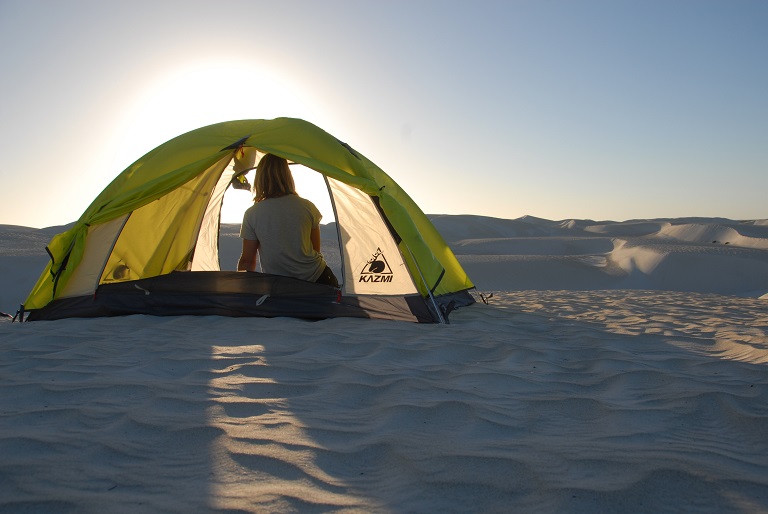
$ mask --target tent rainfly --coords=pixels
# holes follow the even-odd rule
[[[445,323],[451,309],[475,302],[469,290],[475,288],[447,244],[417,205],[388,175],[360,153],[314,125],[300,119],[280,118],[272,120],[239,120],[210,125],[176,137],[146,154],[115,178],[67,231],[54,236],[47,247],[51,259],[20,310],[22,321],[28,312],[27,321],[136,314],[169,315],[287,316],[314,319],[345,316]],[[225,190],[242,185],[244,176],[266,152],[274,154],[323,174],[336,218],[342,265],[339,289],[292,278],[253,272],[221,271],[218,252],[220,217]]]

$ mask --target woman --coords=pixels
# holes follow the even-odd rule
[[[287,276],[339,287],[338,281],[320,253],[320,236],[319,223],[322,217],[313,203],[298,196],[290,170],[286,159],[267,153],[260,161],[257,167],[254,185],[255,203],[245,211],[240,236],[243,240],[242,253],[238,262],[238,271],[256,271],[257,257],[260,253],[261,266],[264,273]]]

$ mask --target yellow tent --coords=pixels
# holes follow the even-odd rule
[[[280,118],[272,120],[241,120],[215,124],[183,134],[155,148],[122,172],[93,202],[71,229],[55,236],[47,247],[51,260],[22,307],[30,313],[29,320],[133,313],[169,314],[290,315],[316,318],[345,315],[443,322],[449,308],[472,303],[468,290],[474,287],[450,249],[423,212],[388,175],[360,153],[309,122],[297,119]],[[220,271],[218,261],[218,228],[224,192],[265,153],[275,154],[319,172],[325,179],[336,215],[343,263],[341,290],[333,292],[335,308],[324,305],[331,292],[281,277]],[[378,255],[386,257],[386,276],[377,276],[364,268]],[[192,291],[200,301],[179,300]],[[240,298],[257,291],[260,305],[252,298]]]

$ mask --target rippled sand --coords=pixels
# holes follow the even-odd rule
[[[768,508],[768,307],[764,300],[705,294],[650,291],[495,292],[489,302],[454,312],[449,326],[346,319],[311,322],[289,319],[232,319],[217,317],[158,318],[145,316],[0,325],[0,512],[239,512],[762,512]]]

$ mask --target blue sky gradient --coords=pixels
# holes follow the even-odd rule
[[[0,0],[0,156],[0,223],[41,227],[74,221],[101,190],[135,159],[172,137],[204,125],[232,119],[292,116],[307,119],[355,147],[389,173],[427,213],[472,214],[509,218],[531,215],[554,220],[576,218],[623,220],[642,218],[703,216],[748,219],[768,217],[764,206],[768,177],[768,1],[439,1],[151,1],[117,3],[80,0]],[[224,221],[237,223],[242,207],[234,207]]]

